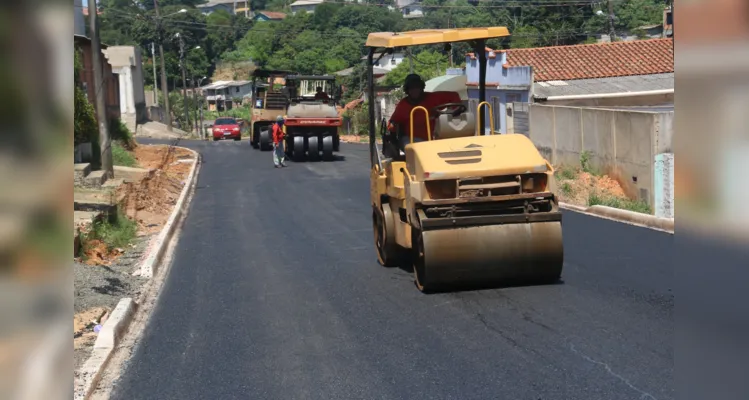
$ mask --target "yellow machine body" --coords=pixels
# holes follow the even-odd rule
[[[556,195],[550,189],[554,170],[527,136],[516,134],[494,134],[491,105],[484,101],[474,110],[469,109],[457,117],[444,112],[434,122],[434,136],[423,142],[410,143],[396,150],[385,151],[370,143],[372,162],[370,186],[374,240],[380,263],[389,267],[408,264],[413,268],[417,288],[425,292],[456,286],[494,287],[529,281],[545,283],[556,281],[561,276],[563,261],[561,216]],[[475,47],[483,49],[484,39],[510,34],[503,27],[416,31],[399,34],[371,33],[366,45],[373,47],[395,47],[456,41],[473,41]],[[481,134],[478,114],[482,108],[490,114],[490,135]],[[410,117],[410,126],[416,118],[426,118],[428,133],[430,122],[424,107],[415,107]]]

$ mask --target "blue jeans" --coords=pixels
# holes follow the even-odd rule
[[[276,166],[283,165],[285,155],[284,152],[284,146],[283,142],[281,142],[277,144],[274,143],[273,154],[274,165]]]

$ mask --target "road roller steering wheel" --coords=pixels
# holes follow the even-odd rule
[[[432,108],[433,112],[439,115],[451,115],[455,117],[464,113],[467,111],[467,107],[462,103],[446,103]]]

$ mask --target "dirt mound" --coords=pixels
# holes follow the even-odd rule
[[[587,206],[591,195],[595,195],[604,198],[616,198],[625,199],[627,198],[620,184],[606,175],[599,176],[591,174],[587,172],[576,172],[574,173],[567,173],[557,177],[561,201],[573,204]]]
[[[121,189],[125,194],[124,208],[127,216],[138,222],[140,235],[158,232],[165,223],[178,199],[193,163],[186,160],[194,160],[193,154],[187,150],[174,148],[164,145],[147,146],[141,145],[134,150],[134,156],[142,168],[155,169],[153,173],[149,175],[136,185],[132,184],[124,185]]]

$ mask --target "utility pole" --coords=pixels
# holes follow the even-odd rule
[[[105,173],[108,178],[113,178],[113,168],[111,142],[108,129],[105,100],[104,98],[106,83],[103,78],[103,73],[101,55],[101,47],[98,28],[98,20],[96,0],[89,0],[88,4],[89,12],[92,49],[92,61],[94,72],[94,90],[96,101],[96,110],[99,129],[99,137],[101,161],[101,168]]]
[[[194,75],[191,80],[192,88],[193,99],[195,108],[194,113],[194,121],[195,133],[199,133],[198,125],[198,121],[197,98],[197,94],[195,78]]]
[[[453,68],[454,65],[453,60],[453,50],[452,45],[450,45],[449,62],[451,68]],[[450,29],[450,19],[452,12],[453,11],[449,11],[448,16],[447,24],[447,28]]]
[[[675,28],[674,19],[675,13],[674,15],[675,10],[674,1],[672,0],[670,1],[671,11],[670,10],[671,18],[671,37],[674,38],[675,38]]]
[[[153,0],[157,23],[157,34],[159,42],[159,52],[161,71],[161,80],[162,92],[164,95],[165,108],[166,124],[168,132],[173,132],[169,98],[168,85],[165,71],[165,67],[163,47],[162,28],[161,20],[159,15],[158,0]]]
[[[154,103],[158,108],[159,103],[158,99],[157,86],[158,86],[157,81],[156,60],[155,53],[155,43],[151,42],[151,49],[153,64],[153,85]]]
[[[614,16],[614,12],[612,0],[608,0],[609,25],[609,29],[610,41],[613,43],[615,40]]]
[[[189,116],[187,100],[187,96],[186,89],[187,89],[186,82],[185,62],[185,58],[184,43],[183,36],[177,33],[180,43],[180,65],[182,74],[183,86],[183,100],[184,110],[185,124],[184,126],[185,130],[190,130],[191,128],[189,121]]]

